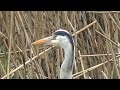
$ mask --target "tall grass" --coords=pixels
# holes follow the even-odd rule
[[[59,78],[60,66],[63,61],[64,57],[64,53],[62,49],[57,47],[50,47],[42,45],[36,46],[30,44],[36,40],[52,35],[52,33],[56,30],[60,28],[64,29],[68,31],[73,35],[75,42],[75,54],[76,54],[75,58],[76,60],[73,71],[73,79],[120,79],[120,61],[119,57],[120,47],[119,41],[120,43],[120,34],[119,36],[120,30],[120,12],[118,11],[0,11],[0,67],[0,78],[3,79],[55,79]]]

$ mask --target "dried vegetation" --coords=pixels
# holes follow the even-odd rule
[[[46,47],[42,45],[36,47],[31,45],[32,42],[50,35],[56,30],[60,28],[67,30],[73,35],[75,41],[76,53],[76,61],[73,72],[73,79],[120,79],[120,44],[119,46],[120,38],[120,12],[118,11],[0,11],[0,78],[3,79],[26,79],[55,79],[59,78],[59,76],[60,66],[64,58],[62,49],[57,47]]]

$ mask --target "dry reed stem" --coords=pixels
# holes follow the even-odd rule
[[[107,75],[102,71],[101,71],[105,79],[108,79]]]
[[[103,56],[112,56],[112,54],[95,54],[93,55],[80,55],[80,57],[90,57]],[[119,53],[116,53],[116,55],[119,55]]]
[[[0,67],[2,75],[2,76],[5,75],[6,75],[6,70],[5,72],[4,67],[1,62],[0,60]]]
[[[90,68],[86,69],[83,71],[81,71],[75,74],[73,74],[73,77],[74,79],[80,77],[82,75],[84,75],[84,73],[88,73],[87,72],[95,69],[109,62],[110,61],[106,61],[102,63],[101,63]]]
[[[41,52],[40,54],[33,57],[31,61],[29,58],[29,60],[24,63],[27,64],[29,63],[40,56],[44,54],[44,52]],[[21,65],[9,73],[9,75],[15,72],[24,66],[22,65],[24,64]],[[49,48],[44,51],[47,52],[50,50],[51,50],[52,47]],[[5,76],[0,79],[4,79],[8,76],[6,74]]]
[[[90,68],[84,70],[84,73],[88,73],[87,72],[95,69],[111,61],[113,61],[111,58],[110,60],[103,62]],[[73,77],[74,79],[80,77],[82,74],[83,76],[83,71],[80,71],[80,72],[73,74]],[[120,55],[119,55],[115,57],[120,57]]]
[[[3,20],[3,23],[5,27],[5,29],[7,33],[8,36],[8,31],[9,31],[5,22],[2,12],[0,10],[0,15]]]
[[[117,44],[110,39],[106,37],[106,36],[99,32],[100,31],[95,30],[95,31],[106,39],[108,40],[113,44],[120,48],[120,46],[117,45],[119,44]]]
[[[87,78],[84,72],[84,66],[82,57],[79,58],[80,60],[83,73],[84,79],[88,79]],[[78,51],[80,57],[81,54],[80,51]]]
[[[85,11],[88,13],[97,13],[101,14],[110,13],[120,13],[120,11]]]
[[[9,73],[10,67],[10,63],[11,53],[10,55],[11,49],[12,38],[12,34],[13,24],[13,12],[11,10],[11,19],[10,26],[10,30],[9,43],[9,48],[8,57],[8,61],[7,65],[8,63],[7,68],[7,79],[9,79]]]
[[[108,14],[114,23],[116,24],[120,31],[120,27],[114,19],[110,14]]]
[[[5,36],[7,35],[5,35],[1,32],[0,31],[0,35],[2,39],[9,39]]]
[[[46,65],[47,70],[48,78],[51,79],[51,77],[49,65],[48,57],[45,51],[45,45],[44,48],[44,52]]]
[[[117,66],[116,60],[116,56],[113,49],[113,45],[111,45],[112,54],[114,62],[115,69],[118,77],[118,79],[120,79],[120,75],[119,70]]]
[[[98,21],[93,21],[93,22],[89,24],[83,28],[77,31],[76,34],[78,34],[83,31],[85,30],[96,23]],[[73,37],[75,34],[72,34]]]

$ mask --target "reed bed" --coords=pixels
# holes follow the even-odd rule
[[[59,78],[60,66],[63,61],[64,57],[64,53],[62,49],[57,47],[50,47],[42,45],[36,46],[32,46],[34,45],[30,44],[36,40],[52,35],[53,32],[58,29],[64,29],[68,31],[73,35],[75,42],[75,54],[76,54],[75,58],[76,60],[73,71],[73,79],[120,79],[120,43],[119,45],[120,39],[120,12],[118,11],[0,11],[0,78],[3,79],[57,79]]]

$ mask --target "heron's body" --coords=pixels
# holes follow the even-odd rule
[[[55,31],[52,36],[46,38],[41,40],[42,41],[37,41],[32,44],[37,44],[41,42],[45,42],[44,41],[48,43],[45,43],[49,45],[50,44],[57,46],[59,46],[64,49],[64,54],[65,52],[64,59],[64,60],[61,66],[60,73],[60,79],[72,79],[72,74],[75,57],[75,54],[74,41],[72,37],[68,31],[62,29],[58,29],[60,30]]]

